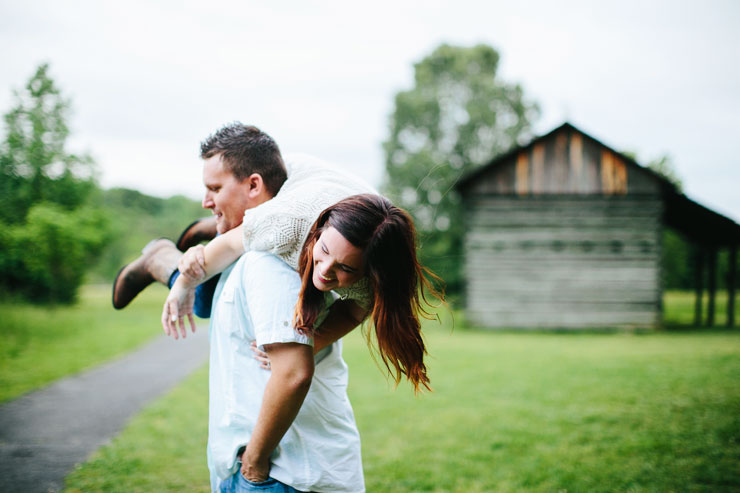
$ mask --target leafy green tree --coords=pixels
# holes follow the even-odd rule
[[[674,185],[679,192],[682,192],[683,188],[683,184],[681,179],[670,156],[666,154],[659,157],[651,161],[647,165],[647,167]]]
[[[33,301],[70,302],[74,300],[88,263],[98,254],[109,237],[109,221],[97,202],[99,196],[93,160],[88,156],[68,153],[65,146],[69,131],[66,121],[69,110],[69,101],[65,100],[49,75],[49,65],[41,64],[22,91],[15,91],[15,104],[5,116],[5,135],[0,145],[0,267],[0,293],[16,293]]]
[[[538,106],[526,99],[521,86],[503,81],[498,75],[499,53],[490,46],[459,47],[443,44],[415,66],[415,84],[412,89],[397,93],[390,123],[390,136],[384,144],[386,168],[384,190],[393,200],[411,213],[419,230],[422,261],[444,279],[449,293],[458,294],[462,286],[462,242],[464,230],[460,198],[454,189],[455,183],[466,173],[531,136],[533,120],[539,116]]]

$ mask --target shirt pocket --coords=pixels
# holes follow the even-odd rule
[[[221,297],[221,302],[233,305],[235,297],[235,293],[236,289],[231,283],[227,283],[222,292]]]

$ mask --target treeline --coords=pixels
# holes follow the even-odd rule
[[[75,301],[78,288],[83,282],[111,282],[120,267],[138,256],[142,247],[151,239],[164,236],[174,239],[190,221],[209,214],[195,201],[181,196],[163,199],[121,188],[104,191],[97,185],[95,164],[89,156],[72,154],[66,151],[68,101],[64,99],[48,74],[48,65],[41,65],[23,89],[15,93],[15,104],[5,116],[5,134],[0,146],[0,297],[16,297],[38,302],[67,303]],[[415,66],[415,87],[397,94],[390,126],[390,137],[384,144],[386,159],[385,193],[413,214],[419,233],[424,262],[445,279],[449,295],[462,293],[462,226],[460,200],[454,190],[454,182],[471,167],[531,135],[532,121],[538,117],[537,105],[526,98],[520,86],[503,82],[497,75],[499,54],[485,45],[466,48],[443,45]],[[668,229],[663,238],[663,286],[668,289],[693,289],[695,248]],[[667,157],[650,166],[680,186]],[[726,252],[719,255],[718,287],[725,287],[729,263]]]
[[[147,195],[135,190],[119,188],[102,191],[102,206],[112,220],[110,225],[112,239],[103,250],[98,260],[93,264],[87,280],[91,282],[111,282],[121,266],[139,256],[146,243],[155,238],[166,237],[175,240],[186,226],[199,217],[210,215],[210,211],[204,210],[199,202],[182,196],[176,196],[165,199]],[[195,175],[194,180],[199,178]]]
[[[182,197],[159,199],[126,189],[100,190],[96,178],[96,167],[90,156],[69,153],[65,147],[69,131],[66,123],[70,105],[63,97],[48,73],[48,66],[44,64],[39,67],[23,89],[14,93],[14,105],[4,117],[5,130],[0,147],[0,297],[46,303],[70,303],[75,301],[79,287],[85,280],[110,281],[123,263],[135,257],[146,242],[154,236],[168,235],[174,237],[190,220],[205,214],[198,202]]]
[[[93,160],[88,156],[67,153],[65,146],[69,131],[66,124],[69,102],[63,98],[48,74],[48,65],[41,65],[22,91],[16,91],[14,107],[5,115],[5,135],[0,147],[0,293],[39,302],[68,303],[74,300],[88,266],[111,239],[110,219],[101,206]]]

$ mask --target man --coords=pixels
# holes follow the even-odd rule
[[[189,226],[181,236],[177,245],[166,239],[155,240],[145,247],[140,258],[122,268],[113,284],[112,302],[116,309],[124,309],[147,285],[157,281],[170,288],[179,274],[178,263],[183,260],[180,251],[201,241],[210,239],[217,233],[222,234],[240,225],[245,211],[269,200],[276,194],[287,178],[287,172],[278,147],[272,138],[255,127],[235,123],[222,128],[201,144],[201,156],[204,160],[203,181],[206,190],[202,206],[213,211],[214,219],[197,221]],[[212,292],[219,278],[215,278],[197,290],[195,312],[206,319],[210,313]]]
[[[300,286],[298,274],[276,257],[263,252],[249,252],[224,272],[218,281],[210,329],[209,467],[214,491],[250,488],[258,482],[262,491],[288,491],[292,488],[307,491],[360,491],[364,490],[358,433],[346,393],[347,369],[341,357],[341,342],[330,343],[358,323],[339,317],[341,329],[335,333],[330,328],[320,346],[331,344],[318,355],[314,370],[313,340],[294,331],[291,322]],[[214,212],[218,233],[225,233],[242,223],[243,211],[268,201],[275,195],[287,177],[277,144],[256,128],[234,123],[223,128],[204,142],[201,147],[204,164],[203,180],[207,191],[202,205]],[[122,269],[114,284],[113,305],[120,309],[154,280],[170,285],[179,273],[176,268],[182,256],[170,240],[157,240],[145,249],[142,257]],[[253,340],[270,356],[271,372],[262,370],[258,361],[251,356],[250,345]]]
[[[364,491],[359,436],[346,392],[347,368],[341,356],[341,342],[336,342],[319,353],[315,367],[311,338],[292,329],[293,313],[301,285],[299,275],[280,259],[268,253],[252,251],[245,254],[222,274],[215,293],[210,330],[210,379],[208,461],[213,491],[250,491],[250,487],[259,486],[260,491]],[[253,340],[270,358],[271,372],[265,372],[251,355],[250,345]]]

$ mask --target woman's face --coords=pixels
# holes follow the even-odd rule
[[[313,249],[313,275],[312,280],[315,287],[322,292],[349,286],[361,278],[364,274],[363,269],[362,250],[349,242],[334,228],[329,225],[320,235]]]

